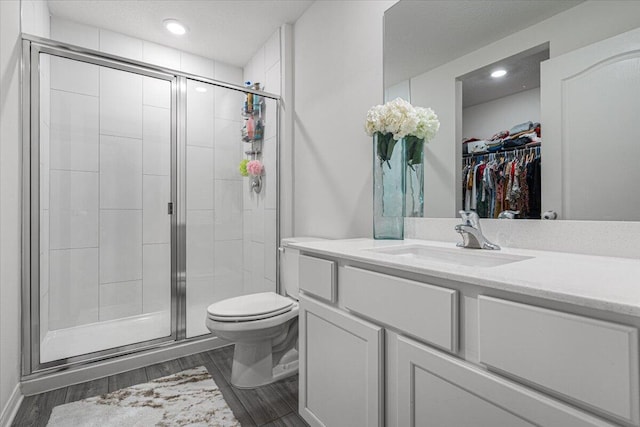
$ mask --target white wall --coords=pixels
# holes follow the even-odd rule
[[[20,267],[21,234],[20,227],[21,198],[20,185],[21,138],[20,105],[20,65],[21,51],[20,30],[20,2],[16,0],[0,1],[0,204],[0,391],[0,426],[8,425],[21,396],[19,390],[21,345],[20,336],[21,332],[20,309],[21,304]]]
[[[372,236],[372,142],[364,130],[364,122],[368,108],[383,102],[382,57],[383,12],[395,1],[320,1],[315,3],[296,21],[294,29],[295,117],[294,130],[295,144],[294,165],[294,234],[335,238]]]
[[[527,121],[540,122],[540,88],[535,88],[491,101],[469,107],[463,109],[462,116],[462,134],[464,138],[473,137],[480,139],[484,139],[489,138],[496,133],[503,130],[508,130],[515,125]]]
[[[276,118],[276,101],[265,99],[264,120],[264,136],[262,144],[262,153],[256,156],[245,155],[241,156],[250,160],[256,159],[262,161],[265,169],[262,179],[263,187],[260,193],[255,193],[250,187],[250,178],[242,178],[243,182],[242,186],[245,230],[243,238],[244,256],[243,268],[244,272],[244,294],[276,290],[276,210],[277,206],[276,189],[276,159],[277,155],[276,136],[277,125]],[[281,31],[279,28],[255,53],[244,68],[244,80],[259,83],[262,90],[275,94],[280,96],[282,87],[281,74]],[[252,144],[242,143],[243,151],[250,148]]]
[[[640,1],[588,1],[562,13],[416,77],[411,80],[411,97],[413,105],[428,106],[434,109],[440,118],[441,126],[438,134],[425,148],[425,217],[451,217],[456,215],[457,192],[460,173],[458,165],[461,151],[462,128],[456,120],[461,113],[461,89],[455,79],[472,71],[546,42],[550,42],[550,58],[554,57],[575,49],[640,26]]]

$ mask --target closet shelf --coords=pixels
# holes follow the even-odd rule
[[[541,147],[541,142],[534,143],[530,143],[522,146],[505,148],[492,152],[482,152],[463,154],[462,157],[465,158],[470,158],[484,156],[492,154],[498,154],[516,151],[519,150],[524,150]]]

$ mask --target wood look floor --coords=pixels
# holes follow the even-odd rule
[[[52,410],[55,406],[103,394],[179,372],[183,370],[204,365],[220,389],[227,403],[242,426],[295,427],[308,425],[297,415],[298,401],[298,375],[281,381],[251,390],[238,389],[230,385],[230,379],[233,345],[177,359],[55,390],[24,398],[12,425],[20,427],[27,426],[46,426]]]

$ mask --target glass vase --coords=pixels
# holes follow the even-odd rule
[[[374,239],[402,240],[404,236],[405,196],[406,166],[405,139],[394,140],[391,134],[375,133],[373,139],[373,172],[374,184],[373,188],[374,202],[373,229]]]
[[[405,203],[405,217],[424,217],[424,163],[423,159],[424,147],[424,140],[418,138],[414,136],[407,136],[405,139],[406,172],[405,183],[406,187],[404,203]]]

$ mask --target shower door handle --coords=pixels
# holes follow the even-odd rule
[[[173,202],[168,202],[167,209],[167,210],[168,215],[173,215],[174,213],[174,206]]]

